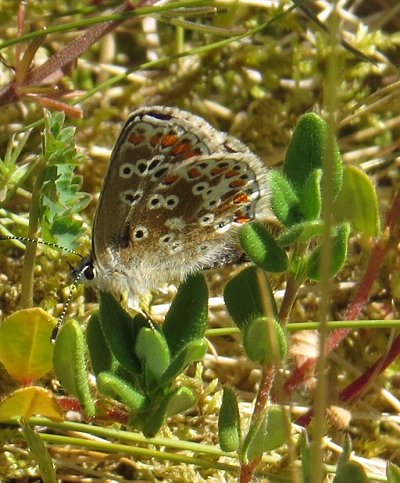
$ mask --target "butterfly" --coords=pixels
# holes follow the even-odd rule
[[[201,118],[178,108],[159,106],[149,106],[135,110],[125,124],[113,149],[101,191],[93,226],[91,255],[81,268],[82,278],[100,290],[123,294],[127,293],[130,306],[137,307],[141,296],[166,283],[178,283],[194,272],[218,267],[236,260],[242,255],[236,234],[239,227],[258,216],[264,216],[268,209],[268,193],[267,170],[262,161],[241,142],[232,136],[217,130]]]

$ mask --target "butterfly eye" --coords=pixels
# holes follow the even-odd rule
[[[90,281],[92,281],[95,277],[95,270],[92,262],[88,262],[86,266],[82,269],[82,276],[85,280]]]

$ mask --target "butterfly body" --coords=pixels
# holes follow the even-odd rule
[[[85,275],[98,289],[129,294],[130,303],[136,307],[140,296],[165,283],[178,282],[197,270],[212,268],[237,259],[240,254],[236,234],[238,227],[257,216],[266,214],[268,209],[268,186],[264,164],[246,146],[233,137],[215,129],[201,118],[175,108],[152,106],[138,109],[131,114],[122,131],[112,153],[106,177],[104,181],[94,222],[92,255]]]

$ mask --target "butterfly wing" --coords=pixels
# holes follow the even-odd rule
[[[93,255],[101,265],[107,264],[106,258],[110,252],[127,246],[129,235],[129,219],[139,203],[153,193],[161,180],[169,180],[168,176],[175,166],[179,166],[185,160],[198,156],[221,152],[248,152],[248,148],[235,139],[218,131],[202,119],[189,113],[173,108],[158,106],[140,108],[133,112],[124,127],[113,150],[99,200],[93,228]]]
[[[183,271],[189,273],[196,269],[204,269],[217,266],[231,259],[237,258],[238,248],[235,233],[238,227],[254,218],[259,214],[266,215],[268,205],[268,184],[266,178],[266,171],[261,160],[251,153],[220,153],[198,156],[176,165],[164,174],[145,196],[139,200],[135,208],[131,210],[127,224],[126,247],[121,247],[121,256],[128,267],[135,259],[146,260],[146,266],[154,266],[157,271],[162,271],[164,266],[171,279],[181,279]]]

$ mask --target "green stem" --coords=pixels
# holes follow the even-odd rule
[[[314,410],[315,418],[313,428],[313,437],[311,457],[311,464],[312,470],[311,483],[320,483],[323,479],[323,439],[326,429],[327,385],[326,369],[327,363],[328,319],[330,308],[332,282],[330,276],[330,268],[332,252],[331,232],[333,204],[333,188],[332,183],[335,152],[335,132],[336,128],[335,111],[337,107],[337,97],[338,73],[340,69],[338,63],[338,23],[337,2],[335,1],[329,20],[329,50],[327,62],[326,89],[324,93],[324,102],[327,114],[328,133],[323,161],[324,175],[322,179],[323,211],[323,230],[321,242],[321,276],[319,318],[320,322],[319,333],[319,354],[316,367],[318,379],[315,394]]]
[[[302,282],[298,280],[294,279],[289,272],[286,281],[286,286],[279,313],[279,318],[282,324],[286,325],[288,321],[290,313],[297,296],[298,290]]]
[[[26,249],[22,274],[21,301],[21,306],[24,308],[33,307],[33,291],[34,269],[37,248],[37,244],[33,242],[28,242],[26,248]],[[40,200],[46,165],[43,159],[38,165],[38,170],[33,190],[30,209],[28,235],[29,238],[37,238],[39,227],[39,222]]]

